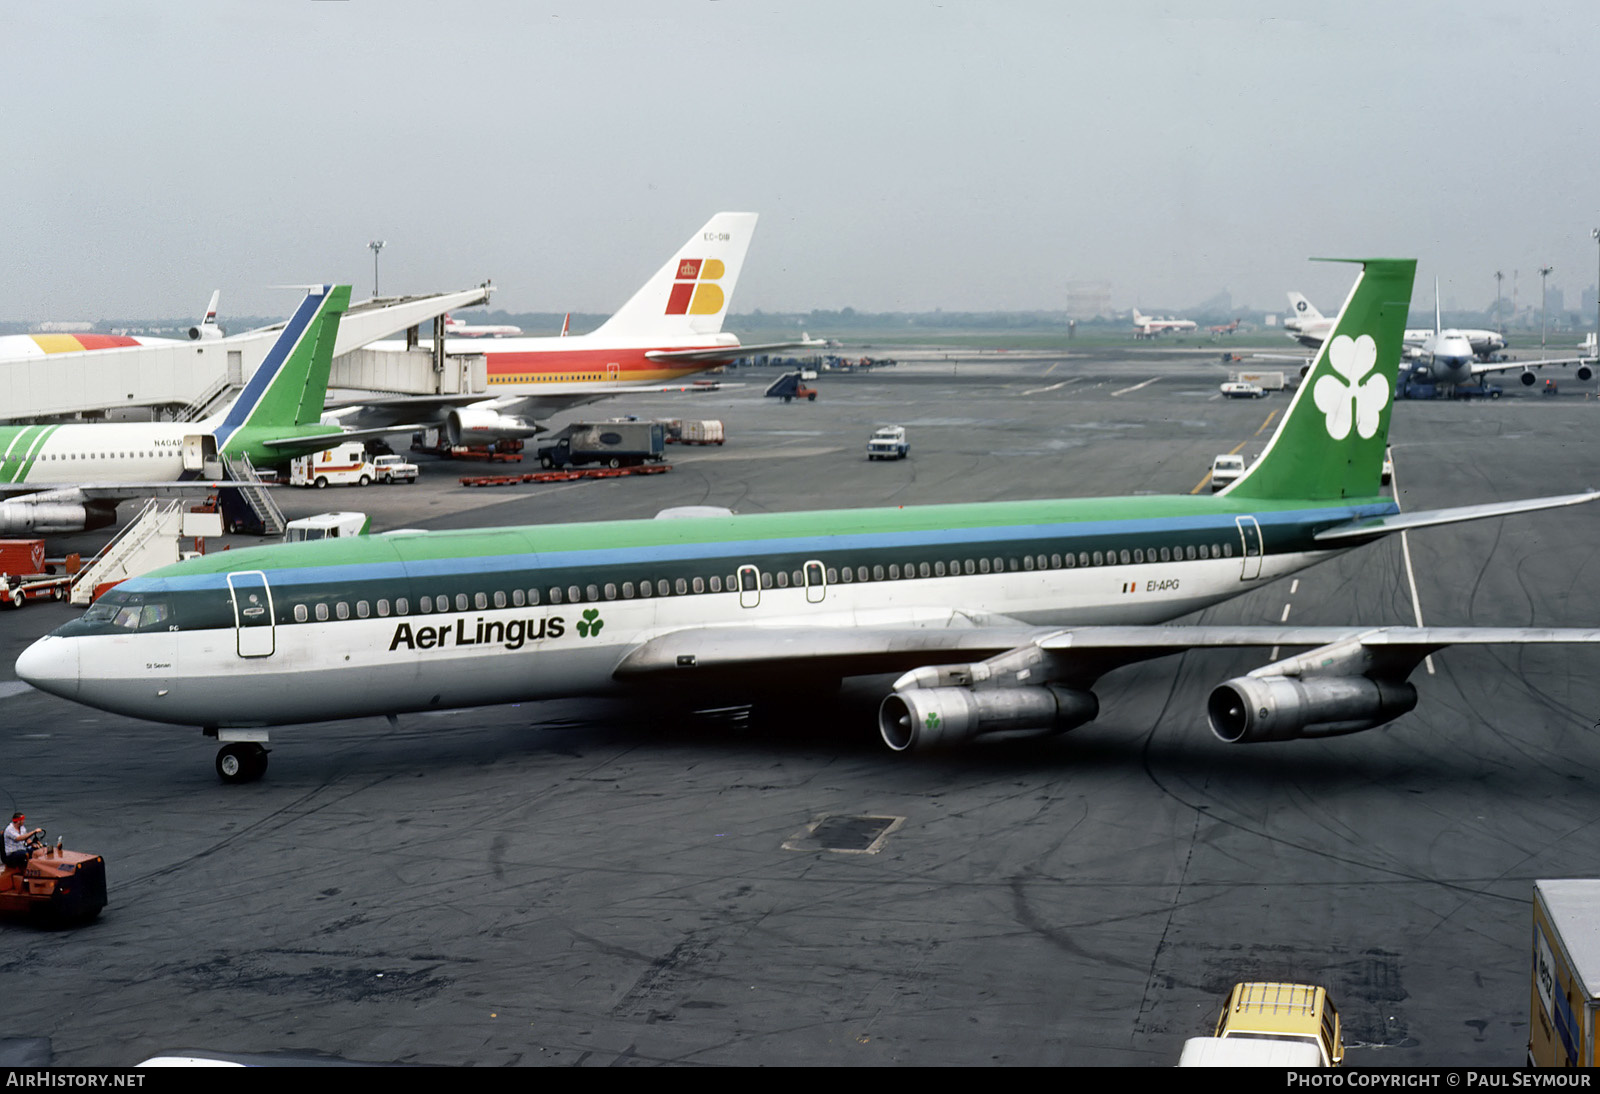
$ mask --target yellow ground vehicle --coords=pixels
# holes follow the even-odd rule
[[[1321,986],[1278,982],[1244,982],[1235,985],[1226,1001],[1213,1038],[1194,1038],[1186,1042],[1179,1066],[1256,1066],[1295,1067],[1337,1066],[1345,1056],[1338,1011]]]

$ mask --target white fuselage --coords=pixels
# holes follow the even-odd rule
[[[144,422],[21,427],[0,429],[0,483],[34,486],[45,488],[89,483],[152,482],[176,481],[182,476],[184,437],[206,432],[202,423]]]
[[[282,724],[397,712],[482,705],[617,691],[614,672],[624,655],[657,635],[701,626],[944,627],[970,625],[951,605],[982,604],[986,611],[1031,625],[1147,624],[1169,620],[1233,597],[1337,553],[1329,551],[1232,558],[1055,569],[761,589],[757,598],[741,591],[609,600],[584,596],[577,602],[508,607],[378,616],[390,607],[356,601],[329,609],[348,618],[270,626],[45,638],[19,659],[18,674],[55,694],[110,711],[171,723],[234,726]],[[591,618],[604,622],[600,633],[585,638],[578,625]]]

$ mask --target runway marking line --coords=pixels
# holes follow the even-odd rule
[[[1118,390],[1110,393],[1111,397],[1116,397],[1128,393],[1139,390],[1158,381],[1161,377],[1157,376],[1135,385]]]
[[[1062,388],[1078,381],[1082,377],[1074,377],[1045,387],[1027,390],[1022,393],[1029,396],[1054,391]]]

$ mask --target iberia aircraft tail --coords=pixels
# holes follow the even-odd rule
[[[1237,498],[1319,500],[1378,497],[1385,448],[1416,264],[1414,259],[1366,259],[1363,270],[1266,450],[1243,476],[1218,494]]]
[[[634,296],[593,333],[597,336],[632,338],[676,338],[720,332],[758,217],[755,213],[719,212],[678,251]]]

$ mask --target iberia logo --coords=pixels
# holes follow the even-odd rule
[[[665,311],[666,315],[707,315],[719,313],[725,304],[725,295],[717,282],[725,273],[724,263],[717,259],[684,259],[679,262]]]

